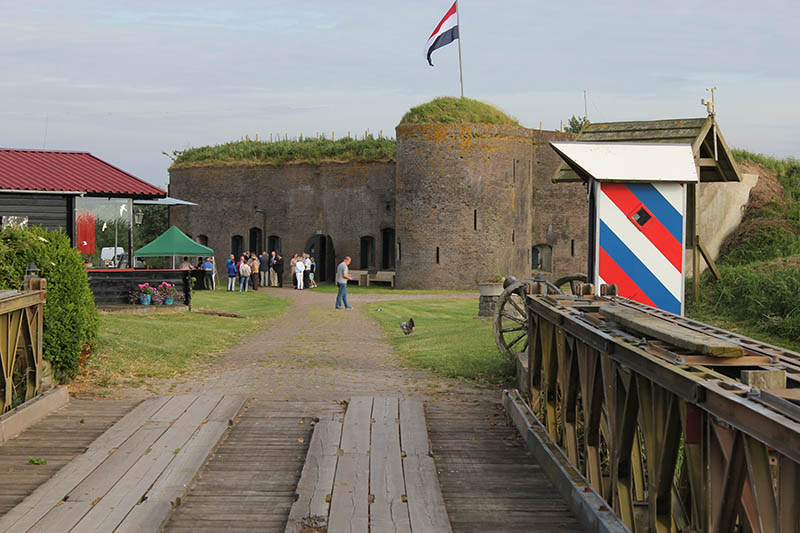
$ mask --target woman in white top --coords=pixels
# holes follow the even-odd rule
[[[242,256],[241,263],[239,268],[240,278],[240,285],[239,292],[247,292],[248,287],[250,279],[252,272],[250,267]]]
[[[305,265],[303,260],[297,260],[295,267],[295,272],[297,283],[297,289],[301,291],[304,287],[303,282],[303,274],[305,270]]]

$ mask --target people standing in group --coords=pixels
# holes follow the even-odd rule
[[[261,271],[260,266],[257,255],[251,252],[250,257],[250,262],[248,263],[250,266],[250,284],[253,288],[254,292],[258,290],[258,282],[259,274]]]
[[[239,292],[247,292],[248,286],[252,272],[250,267],[247,262],[245,256],[242,256],[240,260],[239,272],[240,278]]]
[[[344,308],[349,310],[351,307],[347,300],[347,284],[348,280],[352,280],[352,277],[349,273],[349,265],[351,261],[350,257],[346,256],[342,262],[338,265],[336,273],[336,281],[338,289],[335,307],[337,309],[341,309],[344,304]]]
[[[314,258],[312,256],[310,259],[310,268],[309,266],[310,272],[309,276],[310,282],[310,288],[316,288],[317,286],[315,279],[317,265]]]
[[[275,271],[276,251],[274,250],[270,253],[269,260],[268,281],[270,287],[274,287],[278,286],[277,280],[276,269]]]
[[[227,289],[230,293],[230,291],[235,291],[236,287],[236,283],[237,269],[234,256],[232,253],[226,261],[226,269],[228,277],[228,282]]]
[[[310,265],[310,256],[306,253],[302,253],[302,260],[304,264],[303,280],[303,284],[304,288],[310,288],[310,272],[311,274]]]
[[[275,261],[273,267],[275,273],[276,279],[276,286],[282,288],[283,284],[284,262],[283,256],[278,253],[276,256]]]
[[[298,261],[298,253],[294,253],[290,261],[290,271],[292,278],[293,284],[293,288],[297,289],[296,265]]]
[[[301,290],[304,288],[304,273],[306,269],[302,257],[296,260],[295,265],[296,289]]]

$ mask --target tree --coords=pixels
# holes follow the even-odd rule
[[[573,115],[569,120],[565,131],[571,133],[576,134],[581,132],[584,128],[590,124],[586,116],[580,117]]]

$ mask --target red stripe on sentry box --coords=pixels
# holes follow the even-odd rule
[[[617,285],[620,296],[632,299],[641,303],[655,307],[656,306],[643,290],[637,285],[603,248],[599,248],[599,276],[607,283]]]
[[[682,245],[667,229],[642,203],[630,190],[624,183],[601,183],[601,190],[628,218],[634,226],[638,228],[642,233],[668,260],[680,273],[682,267]],[[651,218],[641,225],[632,216],[643,208]]]

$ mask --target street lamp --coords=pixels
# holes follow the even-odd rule
[[[23,286],[23,290],[28,290],[30,287],[29,281],[33,279],[38,277],[39,270],[32,260],[26,268],[23,280],[24,282]]]
[[[137,206],[134,210],[134,221],[137,226],[142,224],[144,213],[142,209],[138,207]]]

